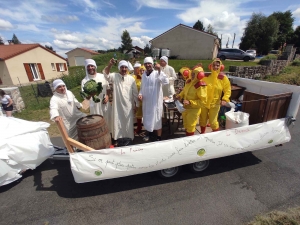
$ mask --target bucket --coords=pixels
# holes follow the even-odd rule
[[[111,144],[111,138],[108,127],[103,116],[99,115],[89,115],[87,116],[82,118],[77,121],[76,124],[78,135],[78,141],[96,150],[102,149],[109,148]]]
[[[238,111],[239,112],[230,111],[225,113],[226,119],[226,129],[238,128],[239,127],[248,126],[249,124],[249,114],[244,112]]]

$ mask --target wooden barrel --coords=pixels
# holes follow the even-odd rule
[[[111,138],[108,127],[103,116],[99,115],[89,115],[87,116],[82,118],[77,121],[76,124],[77,129],[78,133],[78,141],[96,150],[102,149],[109,148],[111,144]]]

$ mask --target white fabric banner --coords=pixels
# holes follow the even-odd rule
[[[34,169],[55,152],[55,151],[48,135],[47,129],[50,124],[43,122],[32,122],[11,117],[0,117],[0,122],[1,126],[0,131],[0,186],[13,182],[21,177],[19,173],[21,170]]]
[[[210,159],[217,158],[270,147],[290,141],[291,137],[287,125],[286,127],[284,118],[263,123],[233,129],[181,138],[130,146],[76,153],[70,154],[71,167],[74,178],[77,183],[81,183],[126,176],[169,168],[182,165]]]

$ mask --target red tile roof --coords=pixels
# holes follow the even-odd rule
[[[78,49],[91,53],[93,55],[97,55],[101,54],[97,52],[86,48],[76,48],[70,51],[65,53],[66,54],[67,54],[77,49]]]
[[[31,50],[35,48],[40,47],[45,50],[65,60],[67,60],[66,59],[52,51],[46,48],[39,44],[15,44],[11,45],[0,45],[0,61],[4,61]]]

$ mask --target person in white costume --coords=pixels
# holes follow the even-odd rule
[[[118,65],[119,73],[110,73],[110,69],[115,62],[116,61],[112,58],[109,62],[108,66],[104,68],[103,73],[106,78],[113,86],[113,93],[112,116],[112,136],[115,141],[115,146],[118,146],[117,140],[120,138],[127,138],[134,139],[134,130],[133,123],[134,115],[139,105],[137,87],[134,78],[130,75],[128,75],[128,64],[125,60],[121,60]]]
[[[169,79],[169,85],[164,85],[163,88],[163,96],[165,97],[169,97],[174,95],[175,93],[174,82],[177,78],[177,76],[173,67],[169,65],[168,64],[168,57],[166,56],[162,56],[160,59],[160,61],[161,71],[165,73]]]
[[[142,139],[145,141],[149,141],[150,137],[154,137],[153,132],[155,130],[157,131],[157,135],[156,140],[161,140],[162,128],[162,123],[163,101],[163,96],[162,85],[169,85],[169,79],[165,73],[161,71],[161,68],[159,64],[156,64],[155,67],[156,70],[154,70],[153,65],[153,61],[152,57],[146,57],[144,60],[144,65],[146,69],[142,76],[141,89],[140,87],[139,98],[142,102],[143,112],[143,122],[144,128],[150,133]]]
[[[83,90],[84,84],[88,81],[92,79],[97,82],[101,82],[103,87],[102,92],[101,92],[98,97],[102,100],[98,103],[95,103],[92,98],[89,98],[90,106],[90,114],[95,114],[102,115],[104,118],[110,130],[111,130],[111,123],[109,115],[110,115],[111,111],[111,106],[108,100],[107,90],[109,89],[109,84],[107,80],[105,78],[103,74],[95,72],[97,71],[97,66],[94,60],[92,59],[86,59],[85,61],[85,65],[86,77],[82,80],[81,85],[82,92]]]
[[[77,100],[71,91],[67,90],[65,83],[60,79],[57,79],[53,81],[53,88],[55,91],[50,101],[50,119],[55,121],[62,120],[67,131],[69,137],[70,137],[77,140],[78,139],[77,135],[77,131],[76,124],[77,120],[81,118],[87,116],[78,109],[82,107],[81,103]]]

